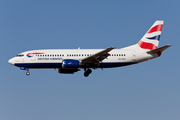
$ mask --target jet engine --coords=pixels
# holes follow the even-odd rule
[[[64,60],[63,60],[62,64],[62,68],[78,68],[79,66],[79,61],[77,60],[70,59],[66,59]]]

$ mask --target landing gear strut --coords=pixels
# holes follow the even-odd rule
[[[88,68],[89,69],[85,70],[84,75],[86,77],[88,77],[90,73],[91,75],[92,71],[92,70]]]

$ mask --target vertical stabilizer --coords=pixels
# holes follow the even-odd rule
[[[159,42],[162,29],[164,21],[156,21],[147,32],[138,43],[138,45],[141,47],[139,48],[152,50],[158,48],[158,46]]]

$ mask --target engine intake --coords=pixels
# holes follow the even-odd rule
[[[63,60],[62,64],[62,68],[78,68],[79,66],[79,61],[77,60],[70,59],[66,59],[64,60]]]

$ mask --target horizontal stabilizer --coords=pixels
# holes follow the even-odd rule
[[[159,53],[170,47],[172,45],[165,45],[165,46],[152,50],[147,52],[147,53],[152,54]]]

